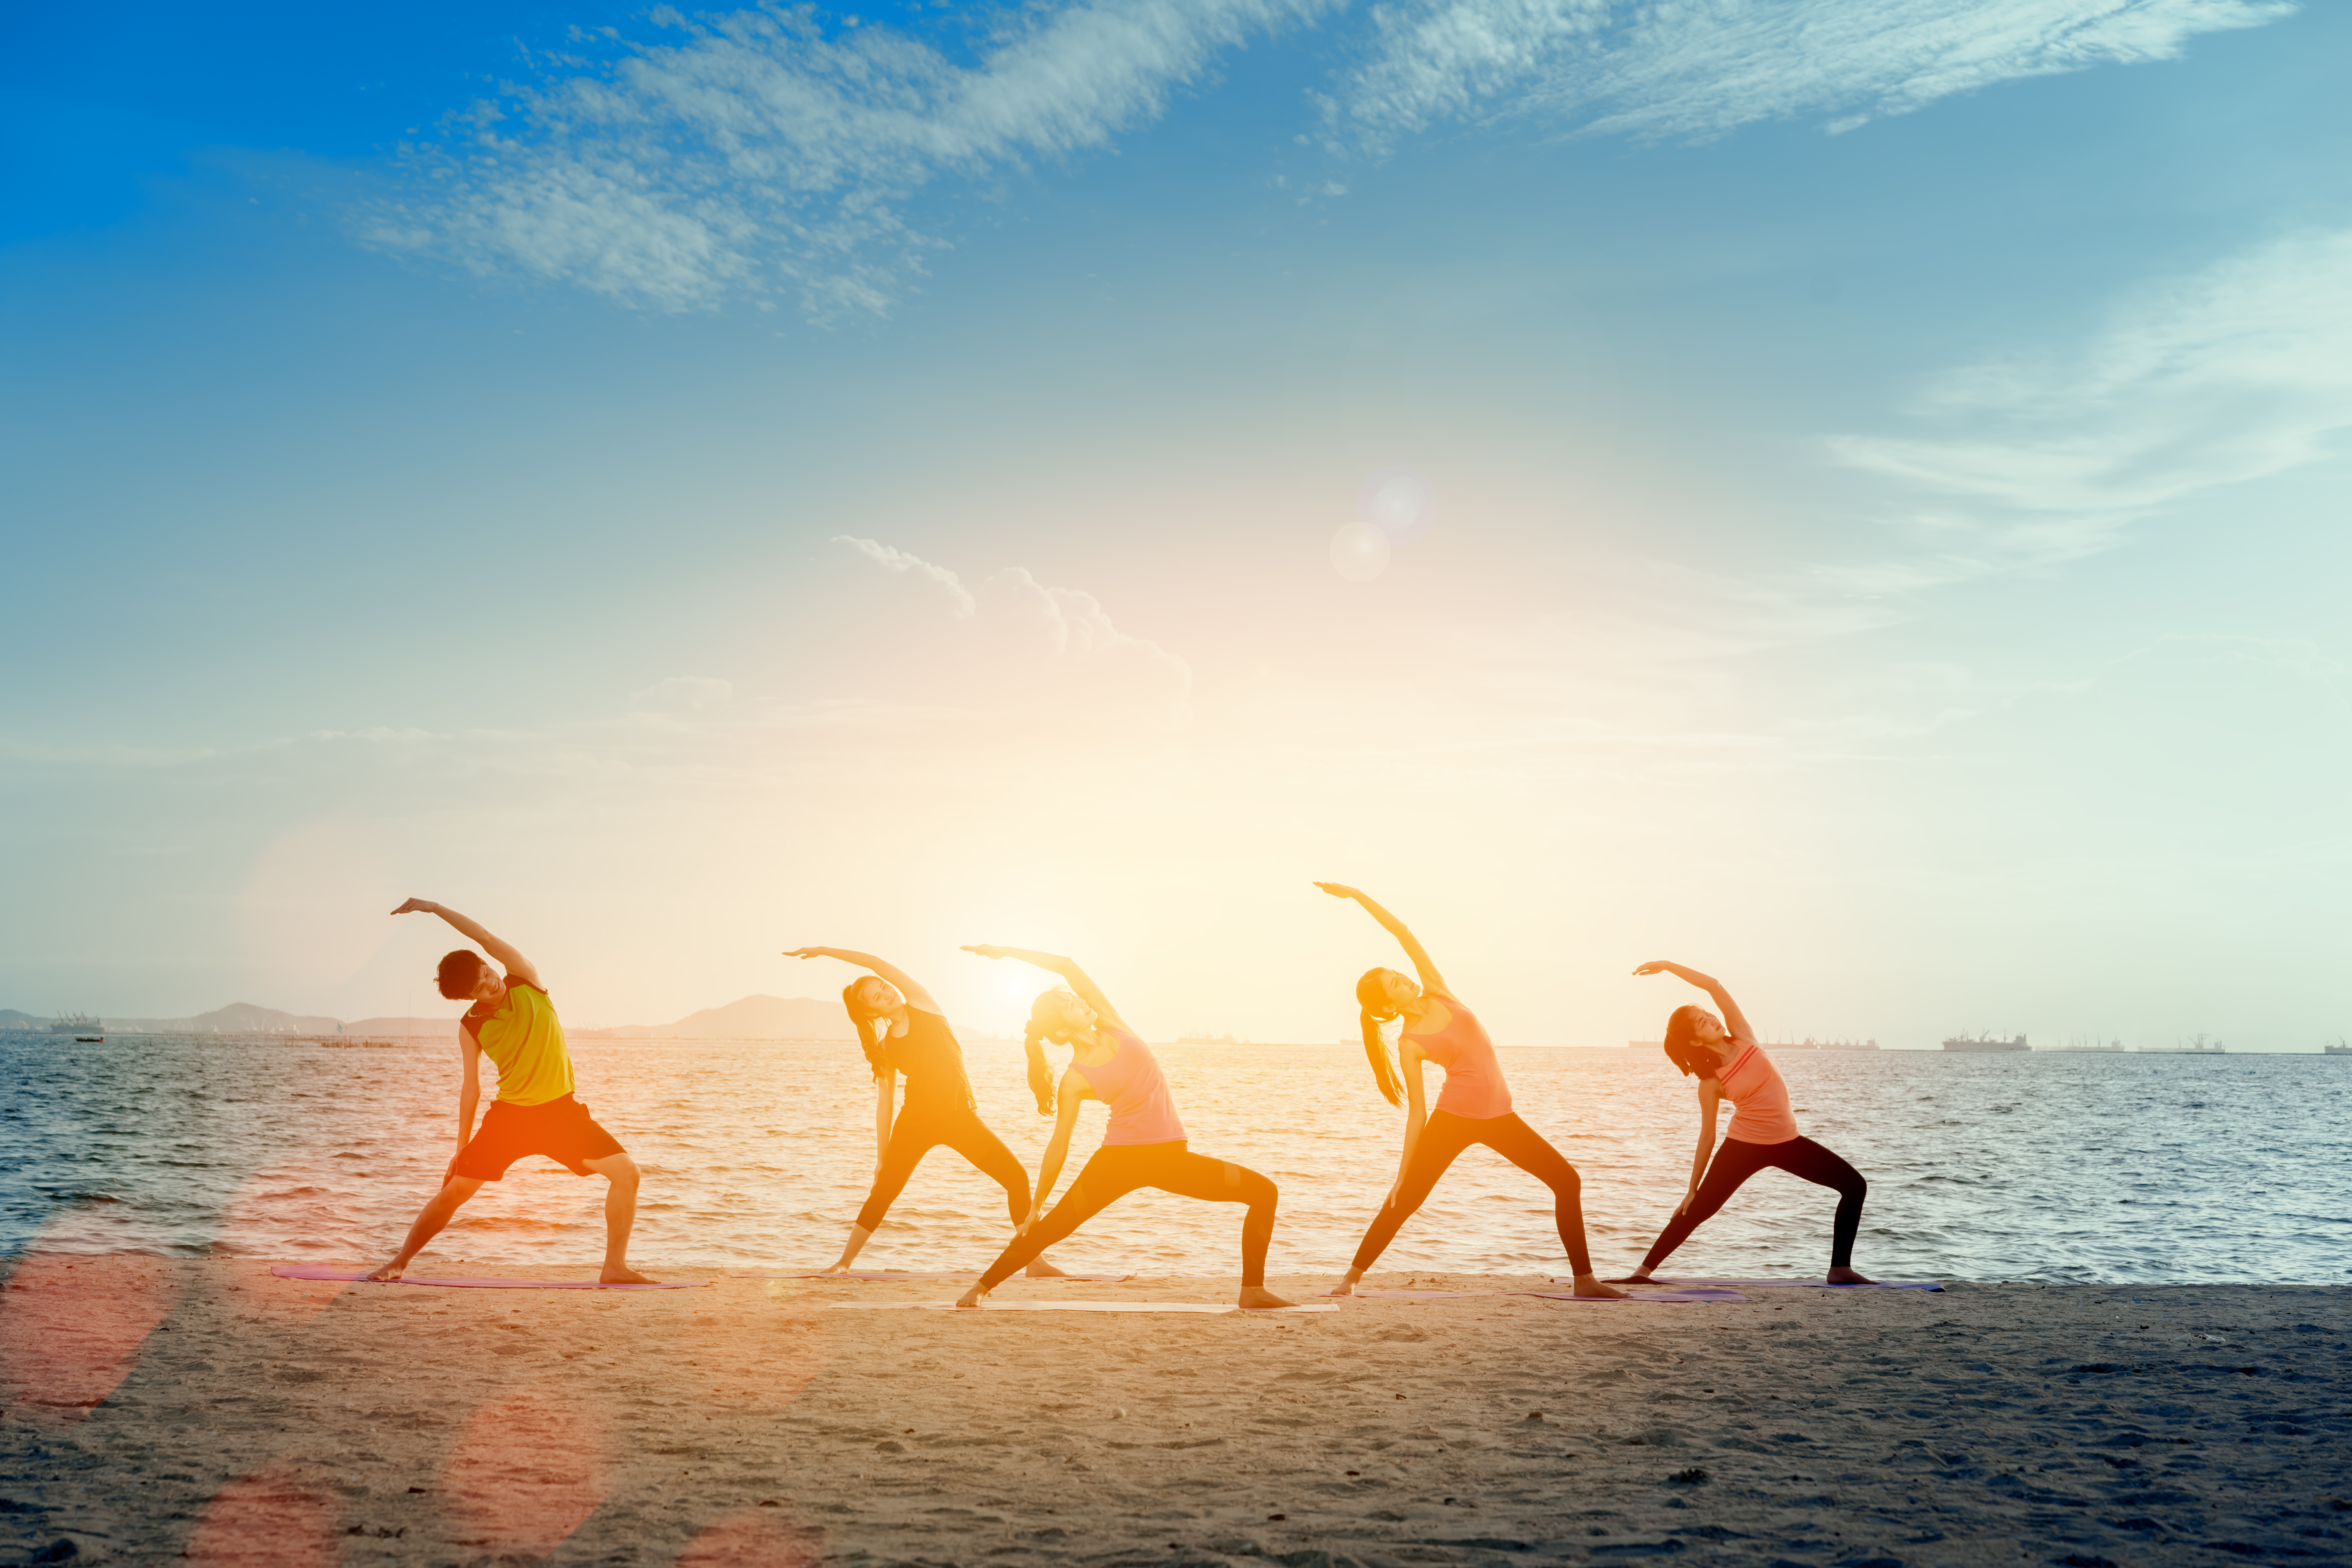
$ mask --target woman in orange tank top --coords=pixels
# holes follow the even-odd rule
[[[1342,1279],[1328,1295],[1347,1296],[1427,1197],[1452,1162],[1473,1143],[1484,1144],[1549,1185],[1554,1194],[1556,1227],[1574,1275],[1576,1295],[1611,1299],[1623,1295],[1594,1278],[1587,1249],[1578,1172],[1556,1149],[1516,1114],[1491,1040],[1473,1012],[1453,994],[1420,942],[1399,920],[1361,891],[1343,885],[1317,883],[1325,893],[1356,901],[1400,942],[1420,975],[1419,983],[1386,967],[1366,972],[1357,985],[1362,1038],[1381,1094],[1407,1112],[1399,1173]],[[1436,1060],[1447,1076],[1434,1112],[1424,1114],[1423,1061]],[[1381,1025],[1391,1019],[1399,1024],[1398,1057],[1403,1081],[1390,1060]]]
[[[1706,992],[1722,1012],[1721,1018],[1693,1004],[1678,1008],[1668,1019],[1664,1051],[1685,1076],[1696,1076],[1702,1124],[1685,1196],[1628,1282],[1643,1282],[1707,1218],[1716,1213],[1749,1176],[1775,1167],[1838,1193],[1828,1284],[1870,1284],[1850,1264],[1868,1184],[1849,1163],[1799,1132],[1786,1085],[1727,989],[1713,978],[1671,962],[1653,961],[1638,966],[1635,975],[1670,973]],[[1735,1104],[1735,1115],[1719,1149],[1714,1142],[1720,1101],[1727,1097]]]

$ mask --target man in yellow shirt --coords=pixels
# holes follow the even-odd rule
[[[458,1030],[464,1073],[459,1096],[457,1151],[445,1173],[444,1185],[421,1211],[396,1256],[367,1277],[375,1280],[394,1280],[485,1181],[499,1181],[514,1160],[543,1153],[580,1175],[601,1174],[610,1183],[605,1205],[607,1245],[600,1279],[604,1283],[653,1283],[627,1266],[626,1252],[635,1215],[639,1171],[623,1147],[576,1098],[563,1031],[537,971],[518,951],[468,918],[431,901],[411,899],[392,913],[435,913],[485,949],[504,973],[470,949],[453,950],[440,961],[437,978],[440,994],[450,1000],[473,999]],[[487,1054],[498,1074],[498,1093],[478,1132],[474,1124],[480,1096],[479,1061]]]

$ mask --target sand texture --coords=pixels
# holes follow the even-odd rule
[[[1759,1565],[2352,1562],[2347,1293],[2303,1287],[1954,1287],[1945,1293],[1768,1290],[1745,1302],[1593,1308],[1507,1294],[1348,1302],[1339,1313],[1279,1317],[822,1310],[830,1300],[940,1300],[940,1286],[724,1279],[709,1290],[640,1293],[388,1289],[272,1279],[257,1262],[38,1258],[19,1262],[0,1296],[0,1563],[738,1564],[1044,1562],[1348,1563],[1614,1563],[1654,1556]],[[1227,1300],[1227,1281],[1156,1279],[1082,1288],[1105,1299]],[[1485,1292],[1544,1288],[1543,1279],[1375,1275],[1374,1285]],[[1003,1296],[1070,1298],[1075,1288],[1013,1282]]]

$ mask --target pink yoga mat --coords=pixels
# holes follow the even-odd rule
[[[805,1273],[742,1275],[736,1278],[761,1279],[834,1279],[856,1282],[974,1282],[980,1278],[979,1271],[934,1273],[921,1272],[850,1270],[838,1274]],[[1133,1275],[1087,1274],[1067,1274],[1061,1276],[1040,1277],[1034,1282],[1051,1283],[1062,1280],[1076,1282],[1120,1282],[1133,1279]]]
[[[1086,1300],[1073,1301],[989,1300],[973,1309],[958,1309],[950,1302],[887,1302],[846,1301],[827,1303],[827,1310],[906,1310],[983,1312],[1043,1311],[1271,1315],[1287,1312],[1336,1312],[1337,1303],[1304,1304],[1285,1308],[1244,1310],[1233,1304]]]
[[[1489,1292],[1401,1289],[1358,1289],[1349,1296],[1337,1297],[1338,1300],[1359,1299],[1410,1300],[1447,1300],[1472,1299]]]
[[[639,1290],[709,1288],[707,1282],[659,1282],[648,1284],[606,1284],[595,1281],[552,1281],[489,1278],[431,1279],[406,1277],[392,1281],[367,1281],[364,1272],[335,1270],[315,1266],[276,1266],[269,1272],[280,1278],[310,1280],[330,1280],[453,1288]]]

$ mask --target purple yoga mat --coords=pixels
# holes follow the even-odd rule
[[[1943,1283],[1931,1281],[1875,1281],[1865,1284],[1833,1283],[1819,1279],[1723,1279],[1654,1277],[1655,1284],[1684,1289],[1716,1288],[1727,1289],[1775,1288],[1807,1288],[1838,1289],[1913,1289],[1940,1291],[1944,1289]],[[1619,1285],[1623,1281],[1609,1281]]]
[[[336,1270],[316,1266],[276,1266],[269,1270],[273,1275],[287,1279],[458,1288],[541,1289],[583,1289],[641,1290],[708,1288],[708,1282],[659,1282],[648,1284],[606,1284],[595,1281],[549,1281],[489,1278],[433,1279],[405,1277],[394,1281],[367,1282],[364,1272]]]

